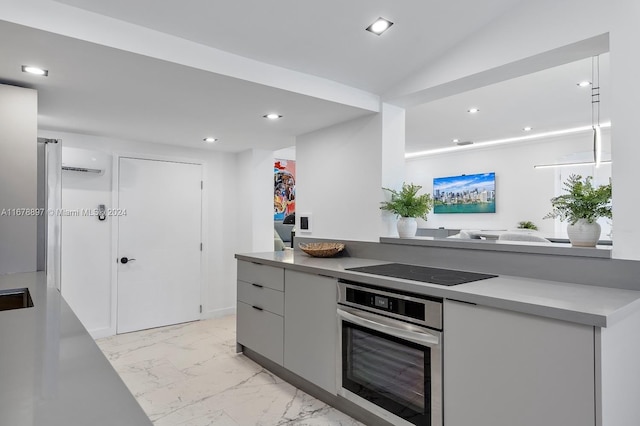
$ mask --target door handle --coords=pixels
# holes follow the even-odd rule
[[[125,264],[129,263],[128,262],[134,261],[137,259],[133,258],[122,257],[120,260],[120,263]]]
[[[357,311],[346,307],[342,307],[337,309],[338,316],[348,321],[366,328],[372,329],[391,336],[407,340],[424,346],[435,347],[439,346],[441,342],[440,335],[425,329],[420,331],[408,329],[402,329],[408,325],[399,321],[362,311]]]

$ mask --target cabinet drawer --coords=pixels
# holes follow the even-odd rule
[[[238,281],[237,294],[237,300],[246,303],[250,305],[257,306],[271,312],[282,316],[284,312],[284,293],[258,284],[252,284],[242,281]]]
[[[259,310],[243,302],[237,302],[237,342],[268,358],[280,365],[283,365],[284,328],[283,317],[264,310]]]
[[[284,291],[284,269],[276,267],[243,261],[238,261],[237,279],[251,284],[257,284],[277,290]]]

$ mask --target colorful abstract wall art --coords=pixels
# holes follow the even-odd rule
[[[274,221],[281,221],[286,217],[295,212],[295,161],[280,159],[276,159],[274,163]]]

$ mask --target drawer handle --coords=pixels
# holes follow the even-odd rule
[[[259,288],[263,288],[265,286],[258,284],[252,283],[252,286]]]
[[[257,307],[259,306],[252,305],[253,308],[259,311],[263,311],[263,308]]]

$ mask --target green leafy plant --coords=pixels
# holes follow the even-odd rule
[[[529,221],[520,221],[518,224],[517,228],[520,229],[525,229],[538,230],[538,228],[533,222]]]
[[[433,201],[430,194],[417,195],[423,186],[403,183],[402,189],[398,191],[392,189],[382,188],[391,193],[391,200],[382,202],[380,209],[388,211],[402,217],[408,217],[421,218],[427,221],[427,214],[431,209],[433,205]]]
[[[552,211],[543,217],[544,219],[553,218],[559,218],[564,221],[567,220],[573,225],[580,219],[585,219],[590,223],[592,223],[601,217],[612,218],[612,209],[611,205],[612,189],[611,183],[595,187],[591,184],[592,176],[588,176],[583,180],[582,176],[573,174],[563,183],[568,193],[555,197],[551,199]]]

